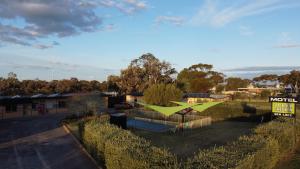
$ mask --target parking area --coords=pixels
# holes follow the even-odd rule
[[[97,167],[78,146],[70,134],[69,134],[60,126],[60,122],[66,114],[53,114],[42,116],[30,117],[15,119],[0,120],[0,168],[3,169],[83,169],[96,169]]]

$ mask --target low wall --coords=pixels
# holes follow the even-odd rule
[[[169,121],[165,120],[167,121],[160,120],[150,119],[148,118],[134,117],[134,119],[139,120],[151,122],[156,123],[169,125],[174,126],[178,125],[180,123]]]
[[[183,128],[188,129],[198,128],[211,125],[212,121],[212,118],[210,117],[207,117],[203,118],[187,122],[186,122],[182,124],[184,125],[180,126],[181,127],[183,126]]]
[[[170,125],[172,126],[176,126],[176,128],[180,128],[189,129],[198,128],[211,125],[212,123],[212,118],[210,117],[203,117],[200,119],[190,121],[183,123],[181,123],[169,121],[158,120],[146,118],[137,117],[133,117],[135,118],[133,119],[140,120],[151,122],[162,124]]]

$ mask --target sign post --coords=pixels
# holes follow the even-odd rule
[[[272,108],[272,112],[274,116],[292,117],[295,118],[296,116],[296,103],[298,103],[299,102],[295,99],[297,98],[287,97],[270,97],[269,100],[270,103],[271,101]]]
[[[290,117],[294,118],[294,130],[295,144],[297,143],[296,128],[296,103],[298,103],[297,99],[292,97],[269,97],[269,102],[271,102],[272,115],[277,116]]]

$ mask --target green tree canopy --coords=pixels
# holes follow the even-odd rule
[[[94,81],[79,80],[76,78],[57,80],[48,81],[36,79],[34,80],[27,80],[19,81],[16,74],[12,72],[8,74],[7,78],[0,78],[0,94],[3,95],[31,95],[39,93],[45,94],[54,93],[72,93],[81,92],[102,91],[106,91],[107,89],[107,83],[105,82],[100,83],[100,82],[93,80]]]
[[[182,99],[182,95],[183,95],[182,91],[179,89],[173,84],[156,84],[149,87],[149,88],[145,90],[144,95],[144,101],[148,104],[150,104],[162,106],[170,106],[172,103],[169,101],[179,101]]]
[[[214,71],[213,70],[213,66],[208,64],[203,64],[199,64],[193,65],[188,68],[183,69],[178,75],[177,80],[178,85],[183,91],[188,92],[207,92],[213,87],[224,81],[224,75],[221,73]]]
[[[120,78],[117,84],[121,89],[124,93],[141,92],[142,92],[150,86],[155,84],[164,83],[169,83],[173,82],[172,75],[176,74],[176,70],[172,67],[170,63],[163,61],[161,61],[155,57],[155,56],[150,53],[147,53],[136,59],[132,60],[129,66],[125,69],[121,71]]]
[[[257,82],[267,80],[274,81],[278,80],[278,75],[274,74],[265,74],[254,78],[252,78],[254,79],[252,80]]]
[[[226,80],[226,87],[225,85],[226,90],[230,91],[231,90],[237,90],[239,88],[244,88],[248,86],[249,85],[251,81],[247,79],[244,79],[232,77],[227,79]]]
[[[279,81],[285,84],[285,85],[292,84],[290,85],[296,86],[296,84],[299,88],[300,84],[300,71],[294,70],[289,73],[290,74],[283,75],[279,77]]]

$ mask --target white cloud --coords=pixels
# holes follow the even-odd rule
[[[191,23],[197,25],[209,25],[215,27],[221,27],[245,17],[257,15],[277,10],[285,8],[299,7],[299,1],[293,0],[257,0],[241,1],[233,3],[227,4],[226,5],[223,3],[228,3],[228,1],[212,0],[206,0],[203,5],[197,13],[197,14],[192,17]]]
[[[282,32],[281,31],[280,36],[278,40],[277,45],[274,46],[274,48],[300,48],[300,43],[297,42],[293,40],[290,33],[288,32]]]
[[[42,0],[0,0],[0,43],[4,44],[14,44],[26,46],[30,46],[41,49],[51,48],[54,45],[41,44],[40,40],[50,37],[56,37],[61,38],[69,36],[75,36],[84,33],[110,30],[114,29],[112,25],[104,26],[103,21],[105,17],[96,12],[102,8],[111,8],[126,14],[132,14],[141,10],[146,9],[147,5],[144,1],[140,0]],[[22,26],[13,24],[17,20],[25,21]],[[7,23],[1,22],[2,20],[13,21]]]
[[[177,26],[181,26],[185,21],[185,19],[183,17],[179,16],[158,16],[155,20],[156,24],[160,24],[169,23],[173,24]]]
[[[300,48],[300,44],[288,44],[284,45],[278,45],[274,47],[276,48]]]

